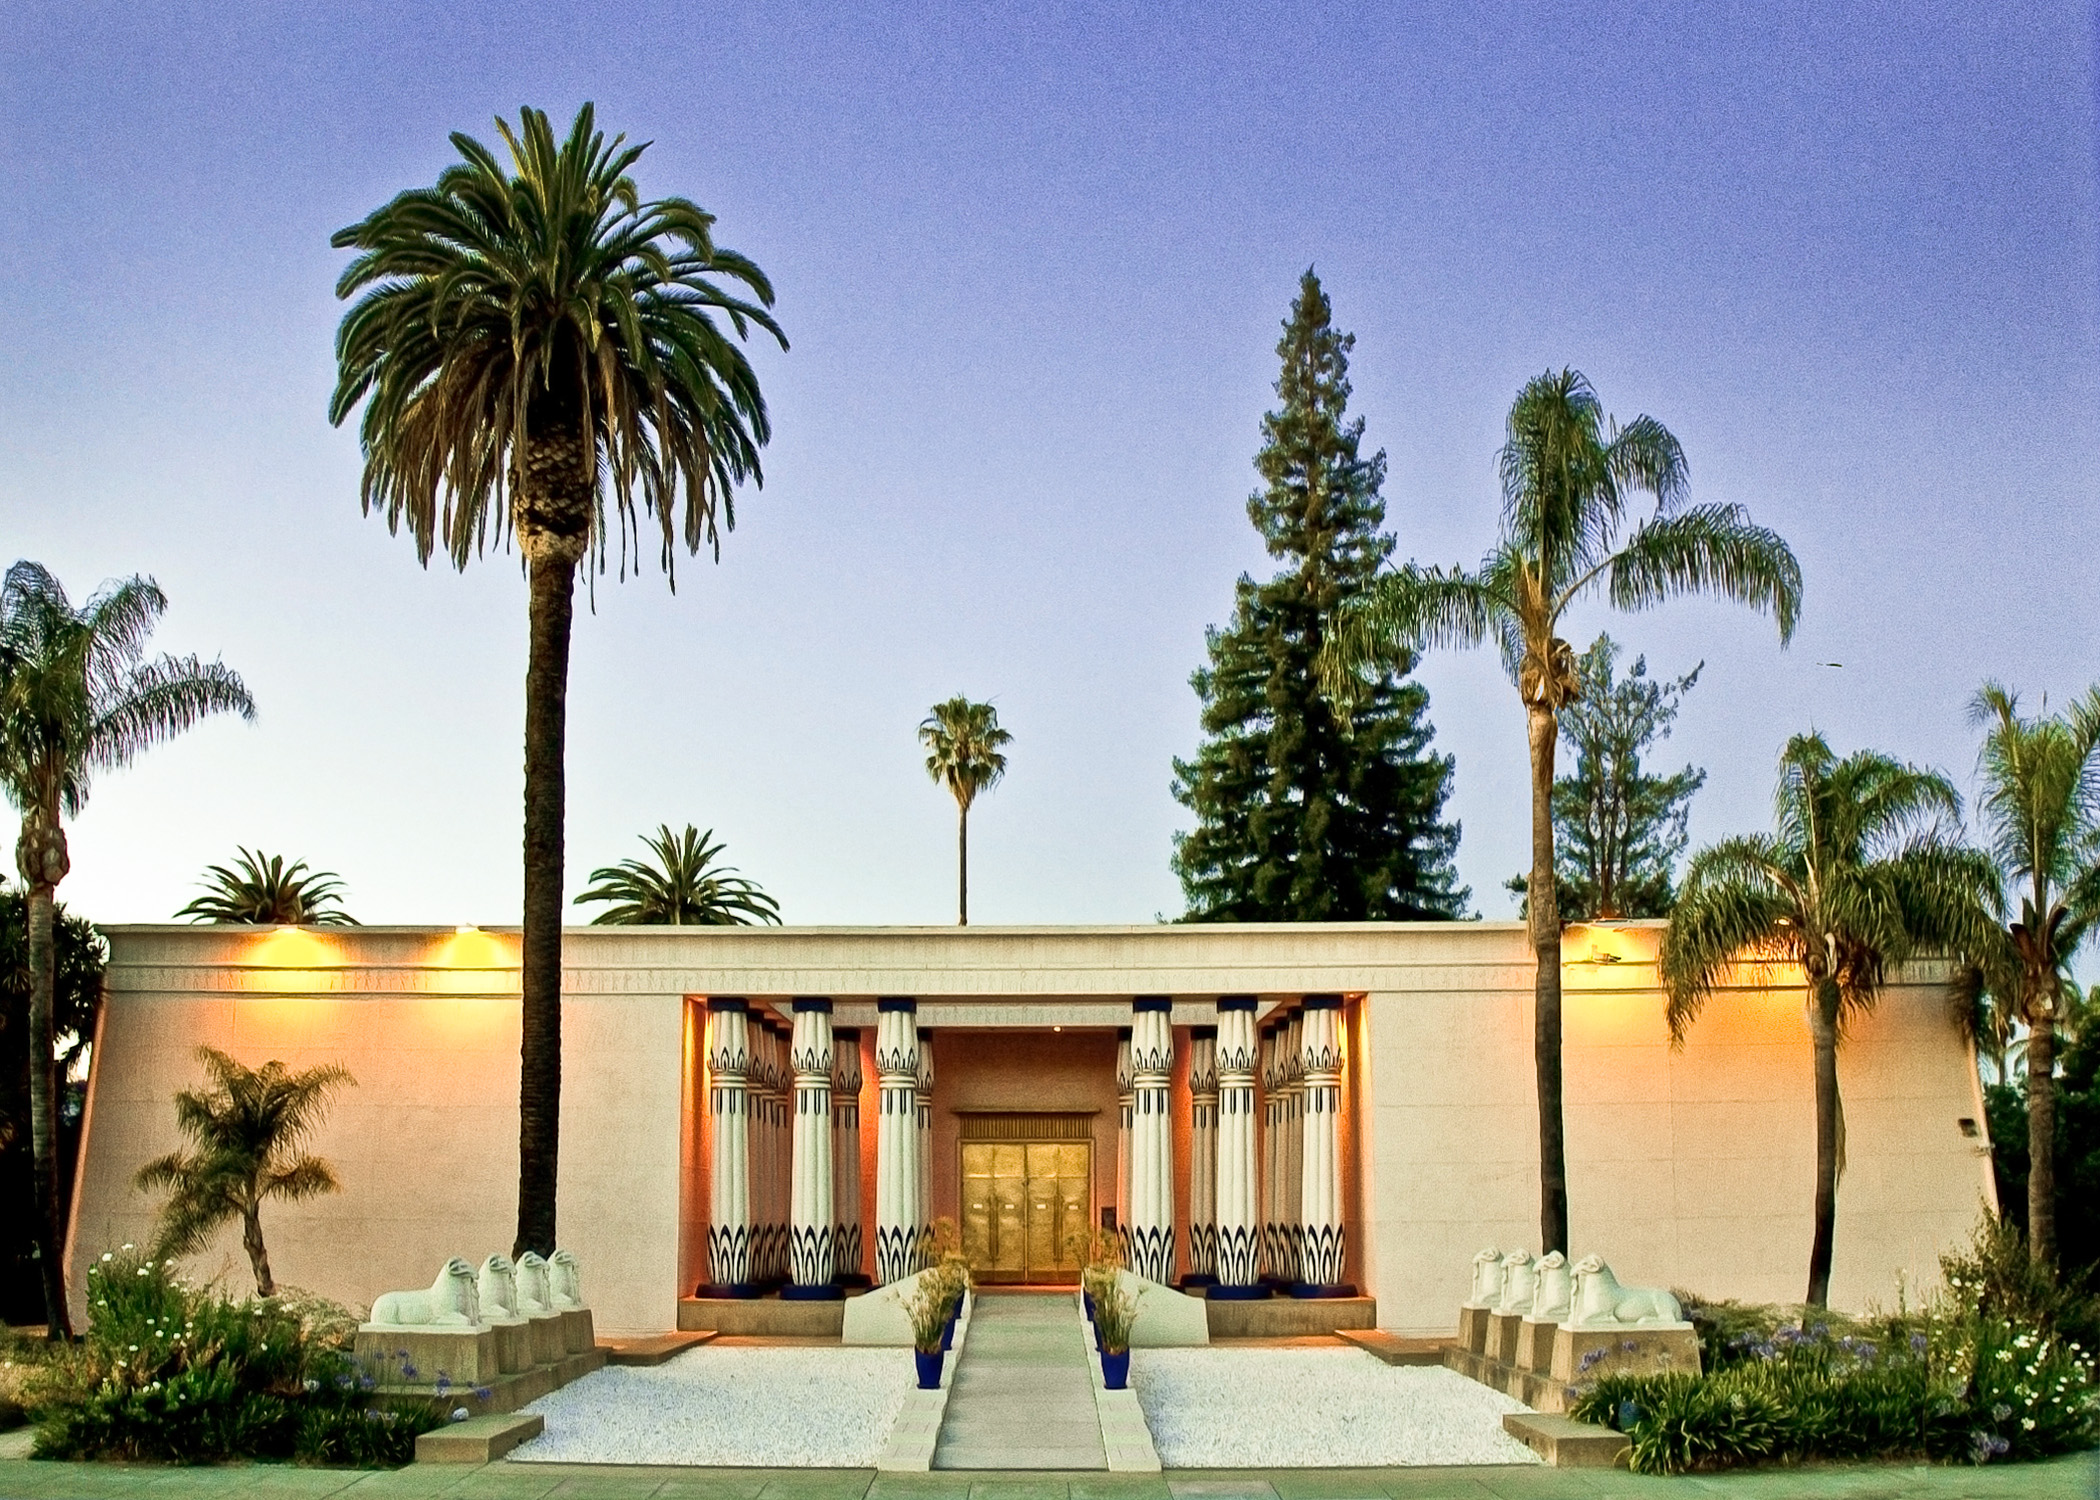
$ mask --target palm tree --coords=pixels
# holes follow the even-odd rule
[[[204,893],[174,914],[201,923],[269,925],[359,925],[342,907],[340,878],[332,871],[310,871],[303,859],[287,866],[281,856],[269,856],[239,846],[234,866],[207,865]]]
[[[1979,807],[1987,849],[2006,888],[2018,898],[2003,902],[1972,952],[1961,986],[1969,1006],[1984,1003],[2006,1033],[2015,1018],[2024,1022],[2029,1139],[2028,1224],[2030,1255],[2042,1267],[2055,1265],[2055,1045],[2058,1031],[2079,996],[2069,972],[2070,958],[2100,922],[2100,688],[2091,689],[2064,714],[2021,718],[2017,695],[1996,682],[1986,682],[1970,704],[1971,722],[1987,730],[1979,758],[1982,792]],[[2002,1076],[2007,1045],[1997,1048]]]
[[[1735,837],[1700,851],[1690,862],[1661,946],[1659,963],[1673,1038],[1680,1046],[1707,999],[1741,960],[1775,960],[1798,966],[1805,977],[1816,1112],[1814,1224],[1806,1301],[1827,1306],[1833,1253],[1836,1192],[1842,1154],[1842,1112],[1835,1058],[1849,1022],[1873,1009],[1891,969],[1920,951],[1967,944],[1994,879],[1983,856],[1942,839],[1938,824],[1959,822],[1960,798],[1946,777],[1867,750],[1839,760],[1819,733],[1793,736],[1780,756],[1773,834]]]
[[[714,864],[726,846],[688,824],[681,835],[663,824],[656,836],[643,838],[656,863],[631,859],[592,871],[590,879],[598,883],[575,898],[575,904],[619,902],[593,919],[593,925],[696,925],[713,926],[779,924],[779,904],[757,884],[730,867]]]
[[[217,1227],[238,1217],[259,1294],[267,1298],[276,1292],[258,1214],[265,1199],[296,1201],[341,1189],[331,1164],[302,1150],[321,1121],[329,1095],[338,1087],[356,1083],[344,1067],[328,1063],[294,1073],[274,1059],[253,1070],[208,1045],[196,1053],[212,1078],[209,1089],[179,1091],[174,1098],[178,1125],[196,1149],[171,1152],[140,1167],[135,1180],[140,1189],[170,1191],[161,1212],[156,1255],[186,1256],[201,1250]]]
[[[1013,736],[998,725],[996,709],[990,703],[974,703],[961,694],[935,705],[918,730],[919,740],[929,749],[925,767],[936,784],[945,786],[955,798],[959,813],[958,852],[959,925],[967,925],[967,825],[970,808],[977,795],[1001,781],[1007,764],[1001,748],[1010,743]]]
[[[1679,442],[1661,423],[1644,414],[1623,428],[1608,419],[1584,376],[1566,368],[1527,382],[1510,410],[1499,466],[1504,502],[1501,538],[1476,571],[1408,566],[1384,575],[1344,618],[1325,668],[1337,695],[1347,696],[1360,670],[1419,647],[1497,644],[1527,710],[1533,846],[1526,919],[1535,959],[1535,1061],[1540,1134],[1542,1250],[1568,1251],[1561,1053],[1561,924],[1556,896],[1552,799],[1559,712],[1580,695],[1576,656],[1559,631],[1568,608],[1599,590],[1619,610],[1641,610],[1684,595],[1715,594],[1775,615],[1782,643],[1789,641],[1801,608],[1800,566],[1781,537],[1755,526],[1735,504],[1686,505],[1689,471]],[[1632,519],[1633,496],[1653,495],[1655,513]]]
[[[676,544],[719,551],[719,526],[734,527],[733,489],[746,479],[762,484],[759,451],[771,429],[758,381],[739,343],[755,326],[787,345],[769,311],[774,291],[757,264],[713,242],[713,217],[683,197],[642,202],[629,170],[646,149],[597,132],[589,103],[558,142],[545,113],[525,108],[517,132],[498,120],[511,165],[464,133],[450,137],[462,160],[332,237],[334,246],[359,252],[338,283],[339,298],[361,294],[337,331],[338,380],[329,414],[337,425],[362,401],[363,506],[410,530],[424,565],[441,539],[455,568],[515,534],[528,578],[529,653],[526,679],[519,1216],[515,1252],[551,1253],[555,1244],[560,1092],[560,997],[566,692],[575,577],[587,556],[605,567],[608,489],[617,521],[621,576],[642,551],[636,504],[658,524],[661,566],[672,579]]]
[[[240,678],[220,662],[167,656],[145,659],[146,644],[168,601],[150,577],[106,584],[81,607],[73,607],[58,580],[40,565],[22,560],[10,568],[0,589],[0,785],[23,817],[15,854],[26,897],[31,994],[28,1029],[33,1169],[40,1262],[51,1338],[70,1337],[59,1219],[53,1039],[55,890],[71,868],[63,820],[82,811],[95,773],[126,766],[145,750],[186,730],[210,714],[231,711],[252,720],[254,704]]]

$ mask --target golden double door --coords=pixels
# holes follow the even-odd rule
[[[961,1143],[963,1223],[963,1248],[977,1276],[988,1281],[1056,1281],[1076,1279],[1079,1264],[1067,1240],[1086,1231],[1090,1222],[1091,1144],[1080,1142],[965,1142]]]

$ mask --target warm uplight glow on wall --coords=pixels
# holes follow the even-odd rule
[[[508,993],[517,989],[519,961],[514,939],[485,932],[472,925],[465,925],[438,943],[431,960],[439,972],[432,975],[431,989],[442,994]]]
[[[247,944],[241,960],[243,966],[260,971],[249,988],[287,992],[306,992],[333,988],[342,957],[336,944],[313,931],[291,926],[281,926]]]

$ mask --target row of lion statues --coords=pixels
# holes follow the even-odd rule
[[[1537,1258],[1523,1250],[1506,1252],[1490,1247],[1474,1256],[1472,1290],[1467,1305],[1506,1315],[1520,1314],[1535,1322],[1554,1322],[1569,1329],[1583,1331],[1629,1327],[1680,1326],[1684,1320],[1679,1299],[1666,1289],[1621,1285],[1600,1255],[1591,1254],[1571,1265],[1558,1250]]]
[[[465,1258],[454,1257],[445,1262],[429,1288],[382,1293],[371,1306],[370,1326],[409,1328],[473,1328],[517,1322],[583,1308],[579,1263],[573,1253],[559,1248],[548,1258],[528,1251],[515,1262],[503,1254],[490,1255],[477,1271]]]

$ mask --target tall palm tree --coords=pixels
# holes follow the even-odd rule
[[[63,820],[82,811],[96,773],[126,766],[147,749],[188,729],[208,715],[230,711],[252,720],[255,707],[241,679],[221,662],[166,656],[145,659],[146,646],[168,602],[156,583],[144,576],[107,584],[77,608],[54,576],[35,562],[19,561],[0,584],[0,787],[23,816],[15,856],[26,899],[31,990],[28,1031],[32,1150],[38,1243],[50,1336],[70,1337],[59,1216],[53,1039],[55,890],[71,868]]]
[[[2057,1032],[2077,994],[2070,977],[2070,958],[2100,922],[2100,688],[2092,689],[2062,714],[2021,718],[2017,695],[1996,682],[1986,682],[1969,705],[1971,722],[1987,731],[1979,758],[1982,793],[1979,808],[1987,848],[2008,893],[1972,953],[1963,988],[1973,1004],[1983,990],[2002,1022],[2024,1021],[2029,1136],[2028,1227],[2030,1254],[2039,1265],[2055,1265],[2055,1059]]]
[[[593,925],[777,925],[780,921],[778,903],[755,882],[730,867],[714,863],[726,846],[688,824],[681,834],[662,824],[657,835],[643,840],[656,861],[630,859],[592,871],[590,879],[598,883],[575,898],[575,904],[618,903],[593,918]]]
[[[560,996],[566,692],[575,576],[588,556],[605,567],[608,490],[617,522],[621,576],[642,551],[637,506],[657,523],[661,567],[672,576],[676,543],[719,550],[719,527],[734,527],[733,489],[746,478],[762,484],[759,451],[771,428],[758,380],[739,343],[757,327],[787,345],[769,311],[774,290],[756,263],[713,242],[714,217],[683,197],[643,201],[629,170],[646,149],[599,133],[587,103],[562,141],[541,111],[524,109],[517,132],[498,120],[510,164],[464,133],[450,137],[462,160],[332,237],[334,246],[359,252],[337,284],[338,297],[358,297],[336,335],[339,376],[329,414],[337,425],[362,401],[363,507],[383,510],[391,532],[406,524],[425,565],[441,540],[455,568],[515,535],[528,579],[529,648],[526,680],[519,1219],[514,1253],[554,1249],[559,1136]]]
[[[1007,768],[1003,747],[1011,742],[1011,734],[999,726],[996,710],[990,703],[976,703],[959,695],[935,705],[917,733],[929,752],[925,764],[931,779],[950,790],[958,805],[958,925],[967,925],[967,825],[970,808],[977,795],[1000,782]]]
[[[282,856],[269,856],[239,846],[233,866],[206,866],[205,893],[174,913],[200,923],[268,925],[359,925],[341,906],[341,881],[333,871],[310,871],[304,859],[287,866]]]
[[[1622,428],[1607,417],[1582,374],[1565,368],[1526,383],[1510,410],[1499,466],[1504,505],[1500,540],[1475,571],[1407,566],[1382,576],[1346,616],[1326,661],[1334,692],[1345,697],[1362,668],[1416,648],[1496,643],[1527,711],[1533,847],[1526,918],[1535,960],[1535,1061],[1540,1140],[1542,1250],[1568,1250],[1561,1052],[1561,922],[1556,895],[1552,798],[1559,712],[1580,695],[1576,656],[1559,631],[1567,610],[1599,590],[1616,609],[1641,610],[1680,596],[1712,593],[1774,615],[1782,644],[1791,638],[1803,596],[1799,565],[1784,541],[1731,504],[1687,505],[1688,467],[1678,439],[1645,414]],[[1655,498],[1654,513],[1635,518],[1632,503],[1639,493]]]
[[[175,1095],[176,1121],[195,1149],[173,1151],[140,1167],[135,1179],[139,1188],[170,1192],[161,1211],[156,1254],[184,1256],[202,1249],[219,1225],[238,1218],[259,1295],[269,1298],[277,1293],[260,1224],[260,1206],[269,1199],[296,1201],[341,1189],[331,1164],[303,1150],[322,1118],[330,1093],[356,1080],[340,1065],[325,1064],[294,1073],[276,1059],[252,1070],[208,1045],[197,1052],[212,1081],[206,1090],[182,1090]]]
[[[1731,967],[1744,960],[1779,960],[1799,967],[1805,977],[1816,1114],[1814,1221],[1806,1301],[1827,1306],[1833,1254],[1836,1193],[1842,1154],[1842,1110],[1835,1059],[1848,1023],[1875,1006],[1891,969],[1920,951],[1967,946],[1994,881],[1986,859],[1941,837],[1940,825],[1958,823],[1961,799],[1946,777],[1867,750],[1839,760],[1821,735],[1793,736],[1780,756],[1773,834],[1734,837],[1699,852],[1690,862],[1659,952],[1669,1025],[1678,1044]]]

